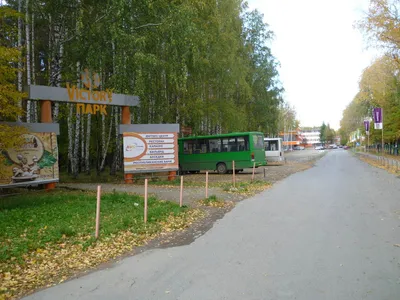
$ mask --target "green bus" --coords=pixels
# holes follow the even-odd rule
[[[266,166],[266,161],[264,145],[264,135],[260,132],[242,132],[238,133],[233,133],[216,135],[187,137],[178,139],[179,151],[179,168],[181,173],[188,172],[198,172],[202,170],[215,170],[221,174],[232,172],[232,161],[235,161],[235,172],[243,171],[244,168],[252,168],[254,162],[256,167],[262,166]]]

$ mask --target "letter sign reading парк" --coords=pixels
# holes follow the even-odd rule
[[[135,173],[161,171],[173,171],[178,170],[178,158],[177,137],[177,133],[124,133],[123,136],[124,158],[124,167],[125,173]]]
[[[108,103],[111,103],[113,99],[112,96],[112,92],[109,88],[104,91],[99,91],[93,90],[99,87],[100,83],[100,79],[99,74],[95,73],[91,76],[87,68],[81,75],[81,81],[87,89],[79,88],[74,85],[70,86],[69,82],[66,85],[68,93],[68,97],[70,101],[75,101],[79,100],[85,102],[85,101],[89,102],[93,101],[98,103],[94,104],[89,103],[85,104],[77,104],[77,113],[84,114],[95,114],[98,112],[107,116],[106,105]],[[100,103],[106,103],[105,105]]]

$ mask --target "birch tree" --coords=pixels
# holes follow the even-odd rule
[[[20,13],[18,17],[18,49],[21,54],[22,48],[22,29],[23,31],[22,25],[23,27],[21,15],[22,9],[22,0],[18,0],[18,12]],[[18,84],[18,91],[22,93],[22,80],[23,70],[22,55],[20,55],[18,61]],[[18,104],[18,105],[22,107],[21,98]],[[18,119],[19,121],[21,120],[21,116],[20,115]]]
[[[29,17],[29,0],[25,0],[25,30],[26,42],[25,40],[26,46],[26,69],[27,85],[30,86],[31,84],[31,60],[30,51],[31,47],[30,42],[30,27],[29,22],[30,24]],[[26,111],[27,121],[29,124],[32,120],[32,116],[31,101],[27,99],[27,107]]]

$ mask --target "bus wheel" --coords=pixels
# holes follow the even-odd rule
[[[218,163],[217,166],[217,172],[220,174],[225,174],[227,172],[227,168],[225,163]]]

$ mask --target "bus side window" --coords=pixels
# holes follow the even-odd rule
[[[229,140],[228,138],[223,138],[222,141],[222,152],[228,152],[228,148]]]
[[[201,139],[196,142],[198,142],[197,145],[196,149],[197,149],[196,153],[205,153],[209,152],[207,150],[207,140],[203,139]]]
[[[195,153],[195,148],[196,140],[187,140],[189,141],[184,141],[184,154],[191,154]]]
[[[221,139],[210,139],[209,141],[208,139],[209,147],[209,152],[213,152],[213,153],[217,152],[221,152]]]
[[[237,137],[237,141],[238,151],[248,151],[248,138],[246,137]]]
[[[277,151],[278,149],[278,141],[272,141],[270,145],[270,150],[273,151]]]
[[[232,137],[230,138],[223,138],[222,141],[222,152],[234,152],[238,151],[238,146],[237,142],[236,137]]]

